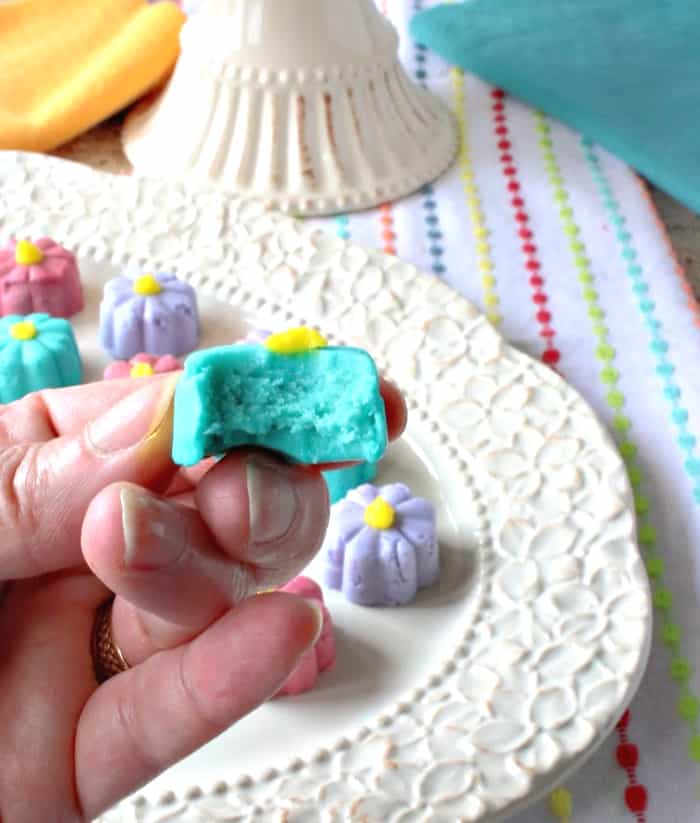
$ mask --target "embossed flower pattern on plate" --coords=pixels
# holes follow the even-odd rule
[[[333,341],[363,344],[409,397],[412,437],[423,446],[460,537],[473,557],[468,587],[441,592],[440,607],[463,596],[465,609],[458,635],[445,654],[375,716],[337,734],[330,728],[320,749],[305,759],[293,758],[251,775],[240,774],[235,762],[213,764],[207,776],[174,782],[165,793],[146,790],[103,816],[104,821],[302,821],[351,820],[428,821],[483,820],[522,805],[590,752],[619,716],[638,685],[648,653],[651,617],[648,583],[635,543],[634,512],[624,466],[609,437],[576,392],[551,371],[507,345],[476,309],[443,283],[394,258],[335,238],[265,209],[258,203],[224,198],[207,190],[143,179],[104,176],[74,165],[29,155],[5,154],[0,161],[0,229],[3,234],[49,234],[88,259],[118,267],[150,265],[176,273],[219,302],[224,316],[234,305],[265,328],[311,322]]]

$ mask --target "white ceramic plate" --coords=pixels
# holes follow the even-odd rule
[[[89,377],[97,377],[105,361],[96,344],[96,308],[102,281],[127,268],[172,270],[199,288],[207,344],[231,341],[251,322],[274,329],[303,323],[317,325],[329,338],[366,347],[409,397],[410,421],[406,435],[385,460],[380,479],[404,480],[438,506],[443,569],[440,583],[401,609],[363,609],[327,593],[339,635],[337,669],[322,676],[314,692],[270,703],[104,816],[104,821],[419,821],[494,820],[529,803],[587,757],[615,724],[638,685],[649,651],[651,612],[647,579],[636,547],[632,500],[622,461],[585,402],[553,372],[509,347],[473,307],[435,278],[397,260],[320,233],[254,204],[184,185],[106,176],[63,161],[19,154],[0,154],[0,236],[49,234],[77,252],[89,290],[88,308],[75,322]]]

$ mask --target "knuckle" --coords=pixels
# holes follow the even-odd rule
[[[133,688],[129,689],[122,688],[117,690],[114,702],[115,723],[116,727],[115,732],[122,740],[122,751],[127,752],[129,758],[136,761],[144,775],[152,775],[160,771],[164,764],[153,749],[147,731],[149,727],[144,718],[138,709],[139,703],[137,690]],[[134,676],[137,672],[131,671],[129,676]]]
[[[18,401],[0,406],[0,444],[7,445],[16,445],[32,443],[40,439],[49,439],[56,436],[56,431],[50,419],[45,401],[41,393],[37,392],[25,396]]]
[[[226,706],[230,701],[231,697],[228,689],[224,687],[225,695],[221,694],[221,687],[217,690],[213,688],[207,696],[207,700],[203,700],[197,687],[193,681],[193,673],[187,648],[182,651],[179,658],[177,684],[184,704],[187,708],[187,713],[194,717],[197,724],[204,729],[207,736],[212,736],[220,731],[220,724],[214,719],[221,709],[218,703],[223,702]]]
[[[38,454],[38,446],[12,446],[3,450],[0,456],[0,533],[3,545],[26,550],[25,555],[32,556],[32,548],[35,544],[40,525],[37,508],[34,503],[44,482]],[[18,541],[22,546],[17,546]]]

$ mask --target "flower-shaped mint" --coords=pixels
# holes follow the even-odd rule
[[[316,582],[306,576],[298,576],[282,587],[280,591],[289,592],[309,600],[315,600],[321,608],[323,615],[323,625],[321,633],[313,647],[307,650],[302,657],[293,673],[289,676],[276,695],[296,695],[308,691],[314,687],[320,673],[330,669],[335,665],[336,653],[334,628],[330,613],[325,605],[322,590]]]
[[[27,240],[13,240],[4,248],[0,249],[0,315],[25,315],[33,312],[49,314],[58,317],[68,317],[82,310],[84,301],[77,262],[73,254],[49,238],[45,237],[34,242]]]
[[[191,352],[198,345],[200,333],[196,295],[191,285],[167,273],[147,273],[137,276],[122,276],[107,282],[100,308],[100,336],[103,347],[116,359],[128,359],[141,352],[157,355],[171,354],[178,356]]]
[[[116,361],[106,367],[103,375],[104,379],[121,379],[133,377],[145,377],[168,372],[176,371],[182,369],[182,365],[179,360],[171,355],[158,356],[140,353],[128,360]]]
[[[27,315],[9,315],[0,319],[0,403],[12,402],[31,392],[47,388],[55,388],[79,384],[82,376],[82,370],[80,357],[71,325],[67,320],[41,313]]]
[[[348,600],[363,605],[397,605],[411,602],[419,589],[432,585],[439,575],[439,555],[434,507],[428,500],[414,496],[405,484],[396,483],[380,487],[364,484],[349,492],[345,499],[333,507],[330,524],[324,544],[325,581],[331,587],[342,591]]]

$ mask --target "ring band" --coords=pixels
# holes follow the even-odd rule
[[[113,676],[130,668],[121,651],[114,641],[112,635],[112,607],[114,600],[114,595],[102,603],[98,608],[93,628],[92,641],[92,656],[95,675],[98,683],[102,683]]]

